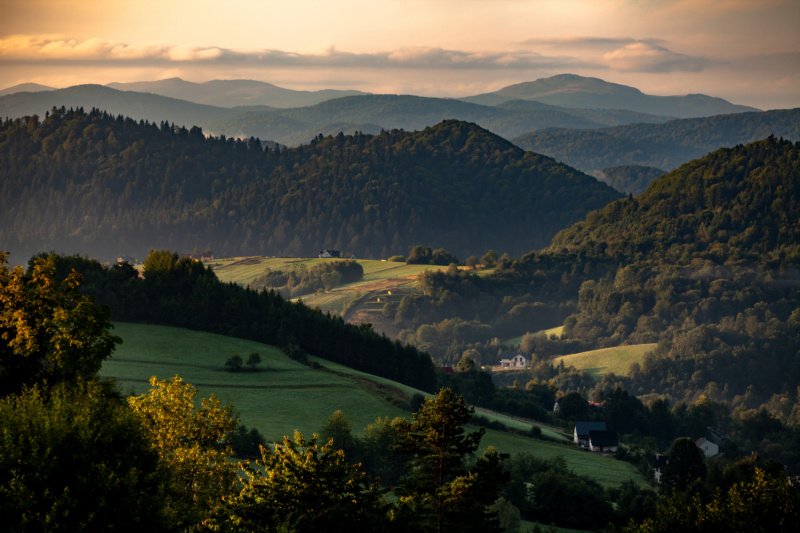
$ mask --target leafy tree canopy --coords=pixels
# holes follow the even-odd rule
[[[37,257],[26,275],[19,266],[11,270],[5,265],[7,255],[0,251],[0,396],[18,392],[25,386],[40,384],[54,385],[63,382],[73,382],[80,378],[92,378],[121,339],[111,334],[110,312],[108,308],[94,305],[92,298],[81,293],[79,289],[82,279],[78,273],[71,272],[61,281],[55,276],[55,258],[51,256]]]

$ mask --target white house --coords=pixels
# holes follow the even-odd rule
[[[527,368],[530,366],[530,362],[523,354],[518,354],[514,356],[515,357],[500,360],[500,365],[502,369],[511,368]]]
[[[700,438],[695,442],[696,446],[702,450],[706,457],[713,457],[719,454],[719,447],[714,443],[704,438]]]
[[[589,422],[579,421],[575,423],[573,434],[573,440],[575,444],[588,448],[589,444],[590,431],[606,431],[606,426],[605,422]]]

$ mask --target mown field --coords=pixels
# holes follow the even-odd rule
[[[601,381],[604,376],[612,372],[617,375],[628,375],[631,364],[636,363],[642,364],[645,355],[655,349],[658,344],[644,344],[606,348],[557,357],[553,361],[555,365],[563,361],[566,366],[572,366],[590,373],[597,381]]]
[[[339,286],[328,292],[300,296],[304,303],[313,308],[318,307],[322,310],[334,314],[342,314],[351,309],[355,312],[372,312],[378,297],[392,291],[412,291],[416,284],[416,277],[422,272],[429,269],[443,269],[447,267],[427,265],[408,265],[404,263],[375,260],[358,260],[364,271],[364,277],[360,281]],[[299,258],[241,257],[243,258],[217,259],[205,263],[213,268],[220,281],[247,285],[268,270],[291,270],[303,265],[309,268],[320,263],[339,259]]]
[[[104,364],[100,375],[115,378],[123,392],[139,394],[148,390],[151,375],[166,380],[177,374],[198,388],[200,398],[214,394],[224,402],[233,404],[240,416],[241,422],[249,428],[255,427],[270,441],[278,441],[296,429],[309,435],[320,428],[324,420],[338,409],[343,411],[355,432],[359,433],[378,417],[410,417],[410,413],[388,401],[391,396],[409,397],[417,390],[319,359],[328,371],[314,370],[291,360],[275,347],[249,341],[201,332],[159,326],[118,323],[113,331],[125,341]],[[562,455],[573,470],[593,477],[606,486],[616,486],[628,479],[645,482],[631,465],[589,453],[570,446],[489,430],[482,443],[508,453],[528,451],[542,457]],[[263,360],[257,372],[228,373],[224,369],[224,361],[236,353],[246,359],[251,352],[258,352]],[[531,424],[494,413],[479,412],[484,416],[524,430]],[[557,430],[543,426],[543,432],[550,437],[566,440]]]

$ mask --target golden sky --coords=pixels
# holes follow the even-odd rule
[[[0,0],[0,89],[29,81],[59,88],[77,84],[154,80],[177,76],[192,81],[245,78],[264,81],[292,89],[346,88],[381,93],[403,93],[437,96],[466,96],[561,73],[576,73],[634,86],[652,95],[704,93],[764,109],[800,107],[800,0],[280,0]]]

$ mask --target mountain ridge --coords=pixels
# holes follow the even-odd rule
[[[733,104],[721,98],[700,94],[689,94],[681,96],[659,96],[646,94],[634,87],[608,82],[599,78],[585,77],[573,74],[563,74],[512,85],[493,92],[462,98],[462,100],[489,105],[497,105],[512,99],[534,100],[544,103],[566,107],[597,109],[628,109],[634,111],[685,118],[700,116],[708,116],[727,113],[761,111],[757,108]]]

